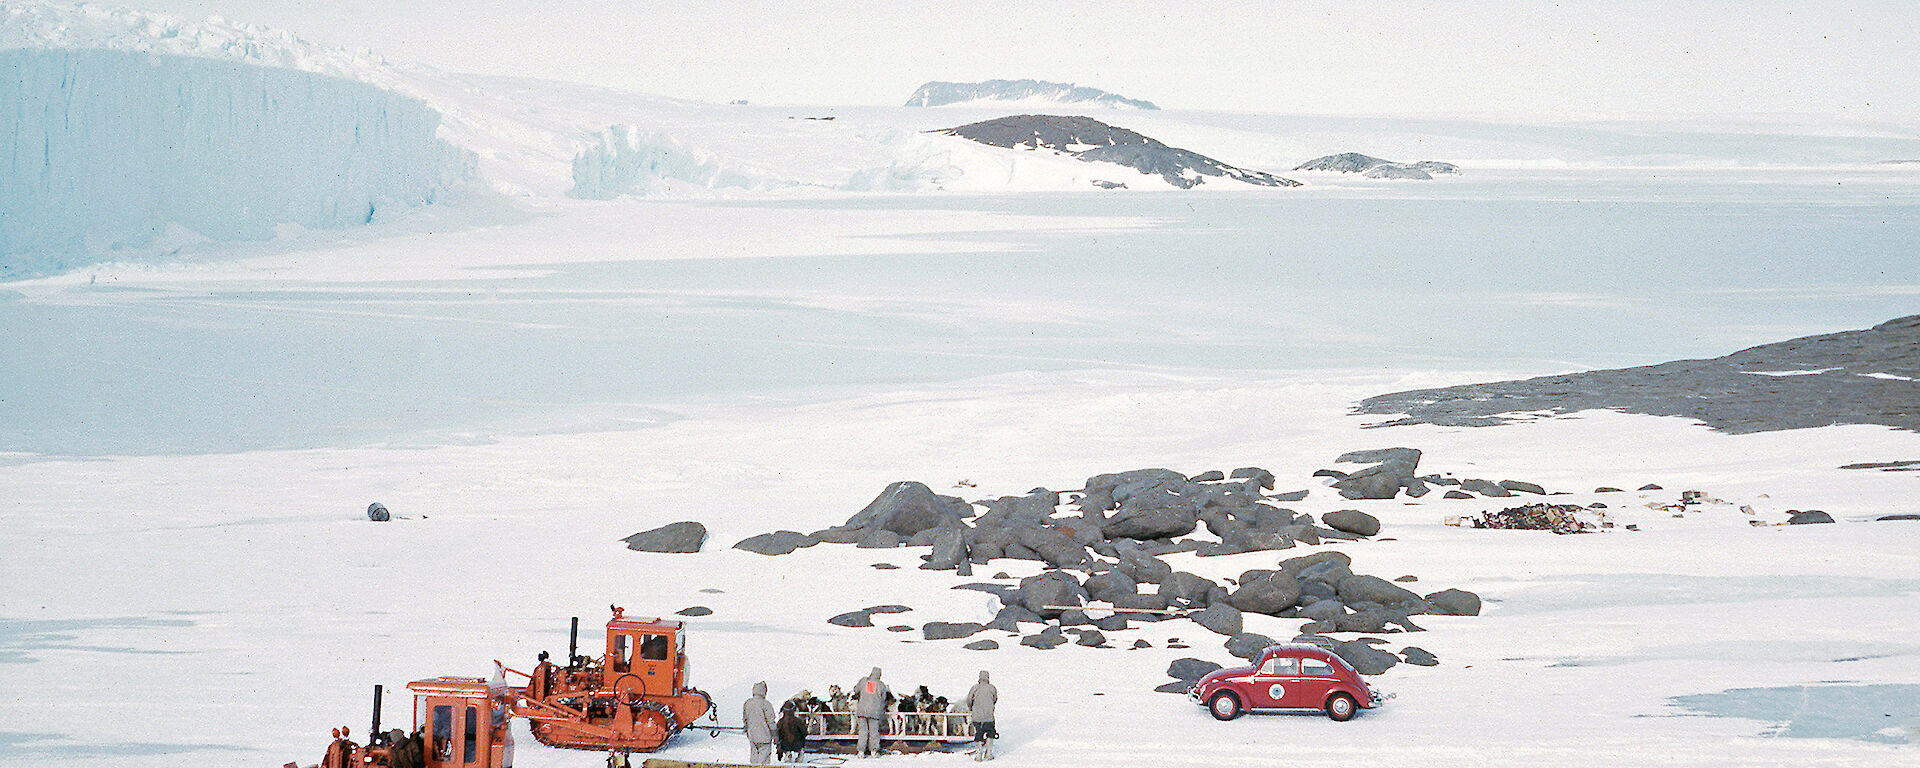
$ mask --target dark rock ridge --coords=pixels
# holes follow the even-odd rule
[[[1435,174],[1454,175],[1460,172],[1458,167],[1452,164],[1436,161],[1421,161],[1413,163],[1396,162],[1357,153],[1348,152],[1316,158],[1296,167],[1295,171],[1319,171],[1345,173],[1360,173],[1369,178],[1430,180]]]
[[[993,146],[1007,148],[1048,149],[1089,162],[1111,163],[1134,169],[1143,174],[1160,176],[1170,184],[1185,189],[1202,184],[1207,177],[1238,181],[1259,186],[1286,187],[1300,186],[1299,182],[1262,172],[1235,167],[1188,150],[1169,146],[1133,131],[1081,116],[1017,115],[984,121],[934,132],[965,138]]]
[[[1511,422],[1517,413],[1544,411],[1560,415],[1594,408],[1695,419],[1718,431],[1736,434],[1848,424],[1873,424],[1920,432],[1920,399],[1913,395],[1920,375],[1920,314],[1887,321],[1869,329],[1817,335],[1757,346],[1717,358],[1674,361],[1655,365],[1386,394],[1362,400],[1357,413],[1402,416],[1374,426],[1396,426],[1422,423],[1451,426],[1491,426]]]
[[[1014,101],[1030,99],[1043,99],[1063,104],[1090,104],[1110,107],[1158,110],[1157,106],[1147,101],[1132,99],[1098,89],[1073,84],[1027,79],[1009,80],[996,79],[979,82],[967,83],[931,81],[920,86],[904,105],[910,107],[930,107],[975,101]]]

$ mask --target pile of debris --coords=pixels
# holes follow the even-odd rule
[[[1575,515],[1586,509],[1578,505],[1555,505],[1542,503],[1504,509],[1497,512],[1488,512],[1468,521],[1471,528],[1517,530],[1549,530],[1557,534],[1574,534],[1592,531],[1596,526],[1579,520]]]

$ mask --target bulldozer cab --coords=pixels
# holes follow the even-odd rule
[[[408,687],[415,695],[414,722],[422,737],[424,767],[429,768],[511,768],[513,752],[507,701],[497,686],[481,678],[442,677],[411,682]]]
[[[628,619],[617,613],[608,623],[603,685],[617,689],[636,688],[634,692],[654,696],[677,695],[681,689],[685,668],[683,623],[678,621],[657,619]]]

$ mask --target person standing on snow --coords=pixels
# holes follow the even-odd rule
[[[992,741],[998,738],[994,712],[998,696],[996,687],[991,684],[988,671],[982,670],[979,676],[979,682],[968,691],[966,703],[975,741],[979,744],[975,754],[975,761],[992,760]]]
[[[858,754],[864,758],[880,754],[880,740],[883,719],[886,715],[889,701],[893,698],[888,688],[881,680],[881,669],[875,666],[868,677],[858,683],[854,692]]]
[[[750,744],[750,764],[764,765],[771,763],[775,730],[775,718],[773,709],[766,697],[768,688],[767,683],[763,681],[754,684],[752,697],[747,700],[743,707],[744,729]]]

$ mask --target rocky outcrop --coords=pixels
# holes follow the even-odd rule
[[[1695,419],[1719,431],[1735,434],[1847,424],[1873,424],[1920,432],[1920,409],[1913,408],[1914,379],[1920,379],[1920,314],[1887,321],[1869,329],[1817,335],[1757,346],[1712,359],[1674,361],[1655,365],[1386,394],[1365,399],[1356,410],[1361,413],[1399,416],[1378,426],[1424,423],[1451,426],[1491,426],[1507,423],[1521,413],[1564,414],[1596,409]]]

